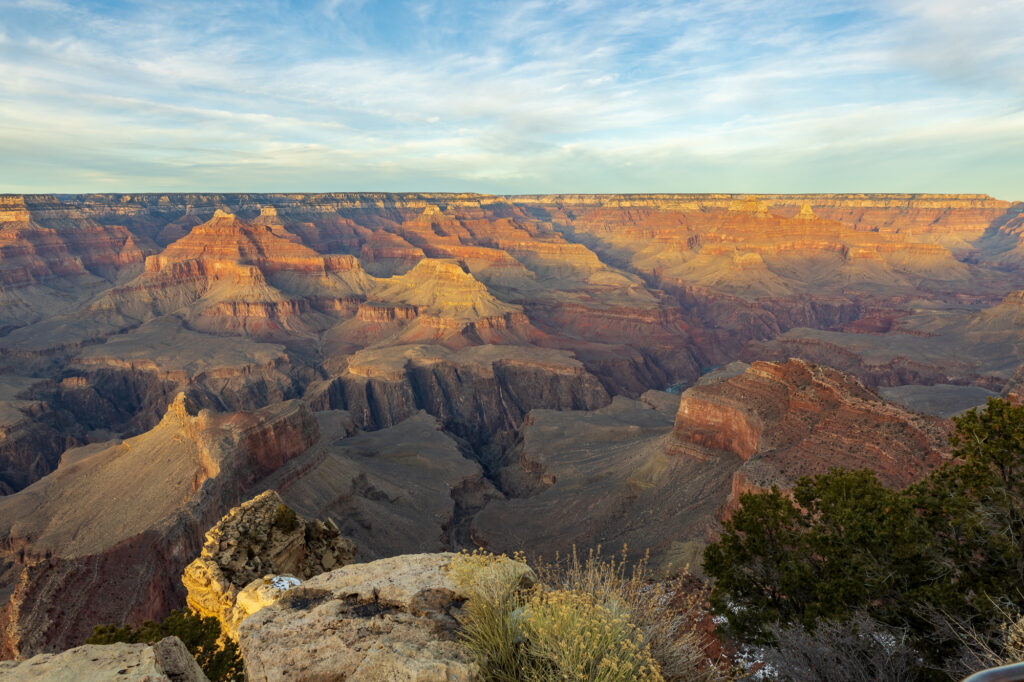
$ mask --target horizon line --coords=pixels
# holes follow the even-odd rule
[[[394,195],[498,197],[505,198],[559,196],[584,196],[607,197],[625,196],[652,197],[662,196],[669,197],[687,196],[696,197],[720,196],[735,197],[804,197],[849,196],[922,197],[951,197],[989,199],[1014,203],[1023,203],[1023,199],[1007,199],[983,192],[836,191],[832,192],[758,192],[754,191],[668,192],[661,191],[641,192],[633,191],[611,192],[530,192],[502,193],[467,191],[378,190],[279,191],[199,190],[154,191],[130,191],[24,192],[0,191],[0,198],[23,197],[51,198],[94,196],[170,196],[193,195],[207,196],[216,195],[282,195],[322,196],[337,195]]]

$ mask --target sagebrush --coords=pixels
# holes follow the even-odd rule
[[[701,682],[732,679],[736,676],[727,662],[708,657],[712,636],[700,627],[706,614],[707,588],[690,576],[669,580],[651,580],[645,560],[631,565],[625,555],[604,559],[598,549],[582,561],[574,551],[565,561],[535,562],[536,581],[525,585],[509,558],[481,552],[463,553],[453,560],[449,571],[470,597],[460,618],[461,635],[481,666],[486,679],[503,681],[556,679],[609,682],[633,680],[690,680]]]

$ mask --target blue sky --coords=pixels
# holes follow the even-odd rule
[[[1005,199],[1024,199],[1024,0],[772,1],[755,0],[498,2],[323,0],[319,2],[63,2],[59,0],[0,0],[0,192],[272,191],[689,192],[957,191],[989,193]]]

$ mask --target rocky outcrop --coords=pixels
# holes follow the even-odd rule
[[[287,579],[274,581],[271,577],[284,576],[304,580],[327,570],[350,563],[356,548],[351,541],[342,537],[333,522],[309,521],[297,516],[274,491],[267,491],[233,509],[206,534],[201,555],[185,568],[182,578],[189,607],[203,616],[219,618],[226,634],[234,638],[241,621],[290,585]]]
[[[887,486],[902,487],[919,479],[947,458],[950,423],[937,418],[914,413],[884,401],[849,375],[801,360],[790,360],[784,363],[755,362],[743,373],[723,381],[693,387],[682,393],[669,447],[670,453],[703,461],[738,457],[743,463],[734,477],[732,499],[741,492],[775,484],[785,489],[801,476],[825,473],[835,467],[873,469]]]
[[[627,545],[638,559],[648,550],[653,566],[673,570],[699,563],[699,548],[718,534],[721,519],[733,510],[741,493],[777,486],[788,490],[800,476],[825,473],[835,467],[872,468],[886,485],[899,488],[919,479],[948,458],[949,421],[912,412],[881,399],[847,374],[794,359],[788,362],[730,366],[676,396],[652,391],[637,401],[616,397],[610,405],[588,412],[537,410],[529,413],[494,477],[504,496],[491,498],[465,523],[471,542],[498,552],[526,548],[548,557],[572,545],[582,547]]]
[[[248,679],[252,682],[278,680],[333,679],[388,682],[442,682],[479,679],[477,665],[457,637],[455,615],[470,595],[446,570],[454,554],[425,554],[398,556],[365,564],[356,564],[319,575],[287,593],[276,602],[246,619],[239,629],[239,641]],[[526,564],[511,563],[524,581],[532,581],[532,574]]]
[[[674,564],[677,571],[694,557],[681,557],[677,549],[690,540],[703,540],[716,526],[715,515],[728,496],[731,474],[742,462],[734,457],[707,463],[666,453],[679,397],[653,392],[638,401],[617,396],[611,404],[592,412],[536,410],[529,414],[495,479],[507,495],[489,500],[466,524],[469,542],[500,553],[524,550],[549,558],[572,547],[627,547],[633,559],[640,559],[649,550],[652,565],[662,569]]]
[[[160,619],[183,602],[185,594],[179,578],[186,565],[199,554],[204,532],[263,478],[312,445],[319,437],[318,425],[306,407],[297,401],[280,403],[256,412],[218,414],[201,410],[182,394],[170,405],[162,421],[154,429],[134,438],[89,446],[65,453],[59,469],[23,490],[0,499],[0,583],[5,604],[0,609],[0,654],[9,657],[56,651],[83,641],[95,625]]]
[[[0,678],[15,680],[102,682],[114,680],[129,682],[208,682],[208,679],[184,645],[177,637],[169,637],[152,644],[134,644],[84,645],[56,654],[40,654],[27,660],[0,662]]]
[[[419,261],[409,272],[380,282],[373,295],[381,300],[415,306],[420,310],[441,317],[459,319],[473,319],[502,315],[519,310],[517,306],[501,302],[490,293],[486,286],[477,280],[455,261],[425,258]]]

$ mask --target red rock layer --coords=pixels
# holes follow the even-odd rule
[[[947,452],[948,421],[911,412],[881,399],[848,374],[798,359],[782,363],[754,362],[745,373],[717,383],[692,387],[683,393],[674,426],[670,452],[706,461],[725,456],[739,456],[744,463],[734,476],[733,505],[739,492],[776,485],[785,488],[801,476],[826,473],[833,467],[873,469],[887,486],[901,487],[915,481],[942,462]]]

